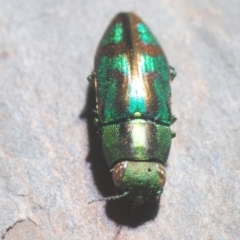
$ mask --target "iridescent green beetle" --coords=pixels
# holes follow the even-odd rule
[[[118,189],[123,194],[112,197],[106,198],[106,200],[113,199],[118,199],[122,197],[129,196],[137,206],[150,198],[159,196],[162,192],[166,177],[165,171],[163,166],[166,162],[168,157],[172,138],[176,135],[171,131],[170,126],[176,119],[171,113],[170,105],[171,97],[170,83],[176,75],[176,71],[168,65],[166,58],[163,51],[158,42],[148,27],[144,24],[140,18],[133,13],[120,13],[113,19],[105,33],[99,45],[95,58],[94,73],[88,77],[89,82],[94,86],[96,94],[96,115],[95,122],[98,127],[102,140],[102,147],[107,162],[111,170],[114,183]]]

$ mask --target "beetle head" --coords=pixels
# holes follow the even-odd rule
[[[132,199],[135,205],[139,205],[148,200],[149,198],[158,196],[162,193],[166,178],[166,174],[164,168],[162,164],[158,162],[136,161],[122,161],[117,163],[112,170],[112,175],[114,183],[119,190],[123,192],[129,192],[128,196]]]

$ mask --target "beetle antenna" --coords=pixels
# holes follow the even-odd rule
[[[99,201],[112,201],[120,199],[125,197],[129,195],[129,192],[124,192],[123,194],[114,196],[107,197],[99,199],[91,200],[93,201],[88,202],[88,204]]]

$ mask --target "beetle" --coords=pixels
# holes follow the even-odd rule
[[[121,194],[111,197],[103,198],[107,200],[112,200],[122,198],[127,196],[133,201],[135,205],[139,205],[151,198],[156,198],[161,195],[166,178],[164,167],[168,157],[171,144],[171,139],[176,135],[169,127],[177,118],[171,114],[171,94],[170,83],[176,75],[175,69],[169,66],[164,53],[157,40],[145,23],[135,13],[119,13],[112,21],[106,31],[101,40],[96,52],[93,72],[88,78],[88,80],[95,90],[96,98],[96,105],[94,121],[98,128],[102,141],[102,147],[105,158],[112,173],[113,182]]]

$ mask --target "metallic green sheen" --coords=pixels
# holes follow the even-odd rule
[[[129,111],[131,117],[132,116],[137,112],[141,113],[142,116],[146,111],[146,102],[144,98],[144,97],[138,95],[136,89],[135,84],[134,86],[133,82],[130,82],[129,85],[130,85],[129,88],[129,109],[128,107]]]
[[[145,44],[158,45],[159,45],[157,40],[146,25],[142,23],[139,23],[138,26],[137,30],[138,30],[140,40]]]
[[[147,198],[152,195],[153,196],[155,196],[161,193],[160,188],[160,184],[159,177],[156,166],[156,163],[152,162],[133,162],[129,161],[121,184],[118,188],[124,192],[129,191],[130,193],[130,197],[141,196]]]
[[[99,99],[101,105],[104,106],[104,123],[114,122],[120,118],[127,118],[127,110],[121,113],[119,112],[114,104],[114,102],[118,96],[117,97],[118,80],[113,73],[118,73],[123,75],[128,76],[130,72],[128,60],[124,54],[120,54],[115,57],[111,57],[103,56],[100,60],[97,70],[98,82],[100,96]]]
[[[98,83],[97,94],[99,109],[99,119],[102,125],[136,118],[134,114],[137,112],[141,113],[142,118],[151,120],[164,125],[171,126],[170,96],[171,98],[169,66],[166,59],[156,39],[146,25],[141,22],[136,25],[136,29],[138,38],[138,50],[135,50],[130,40],[126,41],[129,32],[129,27],[119,20],[115,20],[118,22],[113,22],[108,29],[103,37],[96,57],[95,66],[96,78]],[[141,77],[143,82],[142,91],[145,97],[139,93],[133,80]],[[150,53],[148,49],[140,51],[142,43],[146,47],[153,46],[160,51],[157,55]],[[140,57],[138,62],[133,62],[135,58],[131,58],[134,51],[138,51],[136,54]],[[139,72],[133,71],[133,68],[137,68]]]
[[[142,116],[163,124],[171,126],[171,114],[169,106],[169,101],[171,94],[169,80],[170,79],[168,65],[164,56],[161,55],[154,57],[144,54],[142,56],[142,60],[143,64],[141,66],[142,75],[144,79],[146,89],[149,89],[149,85],[151,85],[156,96],[155,100],[156,108],[154,112],[151,109],[151,103],[149,107],[146,101],[147,100],[137,95],[131,80],[131,71],[129,61],[125,54],[120,54],[114,57],[102,56],[99,61],[96,72],[99,88],[98,87],[99,104],[104,107],[103,111],[100,114],[100,120],[104,123],[113,122],[133,118],[135,112],[140,112]],[[122,84],[125,89],[125,94],[118,94],[118,84]],[[124,101],[128,101],[128,107],[118,110],[118,108]],[[152,83],[148,79],[148,75],[152,73]],[[124,83],[125,79],[128,79],[128,84]],[[118,78],[116,74],[120,75],[120,79]]]
[[[129,67],[129,63],[125,55],[123,54],[119,54],[118,56],[114,57],[109,57],[103,56],[100,61],[100,64],[98,69],[98,73],[100,78],[107,77],[111,77],[111,73],[114,71],[118,71],[123,74],[126,75],[128,75],[130,71]],[[112,83],[110,80],[106,79],[105,78],[106,83]],[[106,66],[108,66],[109,70],[110,71],[106,71]]]
[[[121,23],[117,23],[110,29],[109,29],[106,35],[102,41],[101,42],[102,45],[111,44],[111,43],[113,44],[117,44],[121,42],[123,38],[123,32],[122,25]]]
[[[154,73],[153,75],[154,77],[152,83],[154,91],[156,95],[156,101],[159,102],[158,108],[154,116],[148,115],[150,119],[154,118],[154,121],[170,126],[171,124],[171,113],[169,109],[169,101],[171,94],[169,79],[170,77],[168,64],[165,57],[163,55],[159,55],[155,57],[150,56],[147,54],[143,54],[142,57],[144,64],[141,65],[141,68],[143,77],[146,77],[146,82],[148,81],[147,76],[149,74]],[[130,111],[132,114],[138,111],[143,115],[147,112],[146,105],[146,100],[137,98],[138,99],[132,99],[130,94]]]
[[[117,162],[121,160],[125,160],[152,161],[159,162],[163,164],[167,161],[168,156],[171,144],[171,131],[169,127],[158,124],[153,123],[153,122],[140,119],[137,119],[129,121],[123,123],[107,125],[102,127],[102,145],[104,154],[109,167],[111,167]]]

